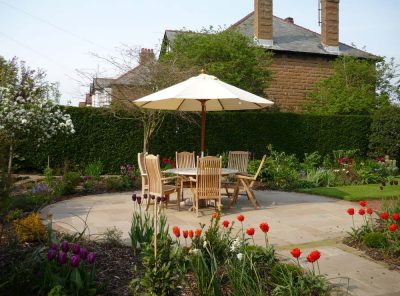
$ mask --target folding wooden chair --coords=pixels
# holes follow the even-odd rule
[[[228,205],[228,209],[230,209],[231,205],[236,202],[237,199],[239,195],[240,190],[244,190],[248,198],[254,207],[255,208],[259,207],[259,204],[256,198],[252,189],[257,178],[265,162],[266,156],[267,155],[264,155],[257,170],[256,174],[252,176],[250,175],[237,175],[237,182],[233,193],[232,196],[229,201]]]
[[[229,177],[222,181],[222,186],[225,188],[226,194],[229,198],[230,194],[228,189],[233,188],[235,188],[237,183],[236,176],[239,175],[247,175],[248,164],[249,156],[249,152],[247,151],[230,151],[228,157],[228,163],[227,168],[234,169],[238,170],[238,174],[235,176],[233,181],[232,182],[232,177],[229,178]]]

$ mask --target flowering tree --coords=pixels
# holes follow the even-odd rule
[[[74,133],[73,124],[69,115],[64,113],[53,101],[58,99],[59,95],[57,85],[49,83],[45,79],[45,73],[40,70],[33,70],[26,66],[24,62],[19,63],[15,58],[8,62],[0,57],[0,135],[3,141],[7,143],[9,147],[8,176],[10,179],[12,170],[12,163],[15,147],[18,143],[24,140],[29,134],[29,138],[34,137],[37,141],[36,145],[40,145],[53,136],[60,132]]]

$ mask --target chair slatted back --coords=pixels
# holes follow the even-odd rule
[[[194,168],[196,167],[195,158],[195,152],[189,152],[183,151],[185,152],[176,152],[176,167],[179,168]]]
[[[197,198],[200,199],[213,199],[220,198],[221,194],[221,181],[222,161],[221,157],[208,156],[203,158],[197,158],[197,180],[196,184]]]
[[[250,188],[252,188],[254,184],[255,181],[257,180],[258,176],[259,175],[264,164],[266,159],[266,155],[264,155],[257,170],[255,176],[254,174],[253,180],[250,184]]]
[[[147,151],[146,153],[142,152],[143,153],[138,153],[138,164],[140,172],[142,176],[147,175],[147,172],[145,164],[145,156],[147,155]]]
[[[159,156],[151,155],[146,155],[145,158],[145,163],[147,171],[149,188],[149,193],[150,195],[161,196],[163,195],[163,183],[161,179],[162,177],[160,166]]]
[[[249,156],[249,152],[245,151],[230,151],[228,157],[228,168],[234,169],[238,170],[239,174],[247,174]]]

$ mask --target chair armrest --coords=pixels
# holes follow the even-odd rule
[[[238,180],[239,179],[243,179],[255,181],[255,179],[256,181],[255,176],[250,175],[244,176],[246,175],[237,175]]]
[[[177,176],[173,176],[171,177],[167,177],[161,178],[161,181],[164,181],[173,180],[177,178]]]
[[[189,177],[189,181],[192,182],[197,182],[197,179],[193,178],[194,177]]]

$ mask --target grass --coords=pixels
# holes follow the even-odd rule
[[[324,187],[301,189],[296,190],[299,192],[319,195],[333,197],[342,199],[350,201],[355,201],[373,199],[381,199],[400,198],[400,186],[392,185],[388,184],[382,188],[383,190],[380,189],[380,184],[369,184],[367,185],[354,185],[348,186],[328,187]]]

